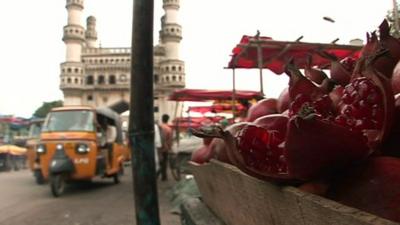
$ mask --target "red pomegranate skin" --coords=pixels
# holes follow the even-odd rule
[[[383,144],[381,149],[380,149],[382,154],[388,156],[400,157],[400,127],[400,94],[396,94],[398,95],[395,95],[395,104],[394,113],[393,124],[389,134],[386,140],[384,140]]]
[[[397,63],[400,59],[400,43],[399,39],[393,37],[390,33],[390,29],[388,21],[385,18],[381,24],[380,23],[379,30],[379,48],[376,50],[378,53],[383,52],[382,56],[375,60],[374,59],[373,65],[375,69],[382,73],[382,74],[388,78],[392,78],[393,71]]]
[[[336,85],[333,90],[329,93],[329,97],[331,98],[332,102],[333,109],[337,112],[339,107],[339,103],[343,95],[344,87],[339,85]]]
[[[265,115],[273,114],[277,113],[277,99],[273,98],[266,98],[268,99],[263,99],[259,101],[255,104],[250,107],[248,111],[246,121],[248,122],[252,122],[258,118]]]
[[[393,91],[393,92],[395,95],[399,93],[400,93],[400,60],[396,65],[393,71],[392,77],[391,79],[391,83]]]
[[[203,140],[203,144],[207,146],[210,145],[213,139],[212,137],[204,137]]]
[[[278,113],[282,113],[287,110],[288,110],[290,103],[289,90],[287,87],[283,89],[278,98],[277,103],[277,109]]]
[[[191,156],[191,161],[192,161],[199,164],[203,164],[210,161],[210,159],[214,158],[215,157],[215,153],[212,148],[209,147],[209,145],[203,145],[198,149],[193,152]]]
[[[215,159],[225,163],[231,164],[231,162],[229,159],[227,151],[227,146],[224,141],[223,139],[217,138],[213,138],[209,147],[210,147],[212,152],[215,152]]]
[[[289,118],[287,115],[279,114],[271,114],[269,115],[263,116],[255,120],[254,123],[255,124],[267,130],[272,131],[279,131],[276,133],[280,136],[277,137],[283,140],[285,139],[285,138],[287,127],[287,123],[288,125]]]
[[[337,125],[330,121],[319,118],[318,116],[311,115],[306,118],[295,116],[290,119],[286,139],[285,148],[287,152],[287,160],[289,172],[291,176],[297,179],[307,181],[318,179],[366,158],[370,154],[370,150],[367,145],[365,138],[361,133],[355,133],[344,127]]]
[[[400,222],[400,159],[393,157],[371,157],[363,163],[345,171],[338,176],[336,181],[333,182],[329,190],[328,198],[339,202],[345,205],[359,209],[393,221]]]

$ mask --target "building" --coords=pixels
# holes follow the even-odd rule
[[[64,95],[64,105],[90,105],[98,107],[106,106],[112,108],[121,113],[127,110],[130,99],[130,81],[131,51],[130,47],[110,48],[99,47],[96,29],[96,18],[90,15],[86,20],[86,28],[81,23],[81,19],[84,8],[84,0],[66,0],[66,7],[68,14],[68,21],[63,30],[63,40],[66,46],[66,55],[65,62],[61,63],[60,88]],[[155,119],[159,119],[163,113],[167,113],[174,118],[176,107],[176,103],[167,100],[170,93],[176,89],[185,88],[185,64],[179,57],[179,52],[180,42],[182,38],[182,27],[179,25],[178,16],[180,5],[180,0],[163,0],[163,8],[165,13],[161,20],[161,26],[158,45],[154,46],[154,103]]]

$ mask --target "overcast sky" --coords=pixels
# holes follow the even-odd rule
[[[223,68],[227,65],[232,48],[238,43],[243,34],[254,35],[258,29],[263,36],[269,36],[276,40],[292,41],[303,35],[302,41],[326,43],[338,38],[340,44],[347,44],[351,39],[358,38],[365,40],[365,33],[374,30],[382,22],[387,12],[392,6],[392,0],[281,0],[277,1],[253,0],[181,0],[180,19],[183,30],[183,39],[181,43],[181,58],[186,62],[186,79],[188,88],[230,89],[232,72]],[[62,93],[59,89],[59,64],[65,61],[65,46],[62,40],[62,29],[67,23],[67,13],[65,7],[66,0],[13,0],[4,2],[0,10],[0,25],[1,29],[0,46],[1,65],[0,70],[0,114],[12,114],[16,116],[29,117],[43,102],[63,99]],[[103,47],[130,47],[131,39],[132,6],[134,1],[124,0],[85,0],[84,19],[91,14],[97,18],[98,37]],[[277,97],[282,89],[288,84],[286,75],[277,76],[265,70],[264,75],[264,89],[267,97]],[[258,70],[237,70],[238,89],[259,90]],[[160,25],[160,18],[163,14],[162,0],[155,0],[155,42],[157,42]],[[335,24],[322,19],[323,15],[335,19]]]

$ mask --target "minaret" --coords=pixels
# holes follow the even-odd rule
[[[93,16],[89,16],[87,19],[87,26],[85,35],[86,39],[86,44],[87,48],[97,48],[98,46],[97,39],[96,22],[96,18]]]
[[[84,69],[83,64],[81,60],[81,55],[83,46],[85,42],[85,30],[81,22],[82,11],[84,7],[84,0],[66,0],[66,8],[68,12],[68,23],[63,29],[63,40],[66,46],[66,61],[61,64],[61,81],[60,88],[64,94],[64,105],[81,105],[81,89],[82,91]]]
[[[174,90],[186,87],[185,86],[185,64],[179,57],[180,42],[182,39],[182,28],[178,21],[178,14],[180,6],[180,0],[163,0],[163,7],[165,14],[161,21],[161,30],[160,34],[161,38],[161,44],[165,50],[165,58],[160,63],[160,72],[159,83],[161,91],[159,98],[161,100],[159,103],[160,116],[164,113],[169,113],[172,119],[176,116],[171,114],[176,112],[175,103],[167,100],[168,95]]]

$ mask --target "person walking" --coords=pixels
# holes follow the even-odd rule
[[[168,157],[169,153],[171,153],[172,149],[173,139],[173,133],[172,129],[168,124],[169,118],[170,118],[168,114],[163,114],[161,120],[162,118],[162,123],[159,125],[161,137],[161,148],[159,148],[160,156],[160,169],[157,174],[157,178],[161,173],[161,180],[165,182],[168,178],[167,173]]]

